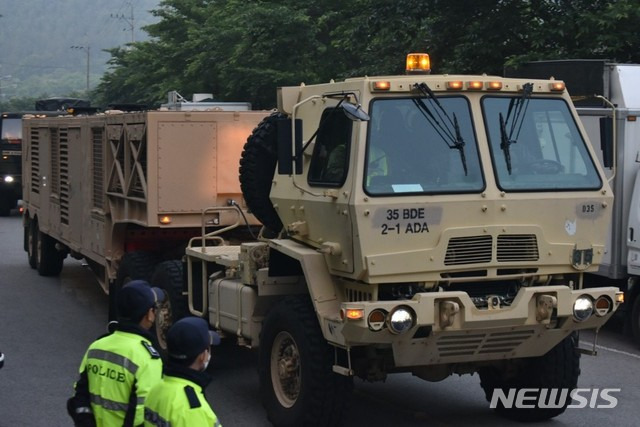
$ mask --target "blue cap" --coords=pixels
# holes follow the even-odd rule
[[[167,337],[168,354],[170,358],[182,364],[191,364],[199,354],[211,346],[220,344],[220,336],[215,332],[210,330],[208,324],[204,319],[196,317],[185,317],[174,323],[168,332]]]
[[[147,311],[158,303],[164,301],[165,295],[163,290],[155,287],[151,287],[149,283],[143,280],[135,280],[126,284],[117,292],[117,310],[119,320],[138,323]]]

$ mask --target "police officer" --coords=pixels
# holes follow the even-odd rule
[[[206,400],[203,390],[212,379],[204,372],[211,358],[211,345],[217,345],[220,341],[219,335],[209,329],[207,322],[203,318],[187,317],[176,322],[170,329],[167,335],[168,357],[163,380],[152,388],[145,402],[145,426],[199,427],[197,426],[221,427],[217,417]]]
[[[156,305],[166,297],[160,288],[153,288],[145,281],[137,280],[128,283],[117,293],[116,304],[119,321],[114,332],[97,340],[90,345],[79,368],[80,377],[75,386],[75,396],[68,400],[68,410],[77,425],[118,426],[138,426],[143,424],[145,399],[149,391],[162,378],[162,363],[159,352],[152,346],[152,338],[148,331],[154,323]]]

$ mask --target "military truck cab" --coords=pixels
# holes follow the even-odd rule
[[[363,77],[322,84],[278,88],[278,111],[263,120],[246,142],[240,165],[240,182],[249,209],[266,226],[259,241],[234,247],[206,247],[196,242],[187,249],[188,272],[203,271],[198,277],[188,277],[191,312],[207,316],[212,325],[245,346],[260,347],[261,397],[274,425],[331,425],[341,418],[353,375],[373,382],[395,372],[408,372],[434,382],[453,374],[479,373],[488,400],[496,389],[512,388],[575,388],[579,371],[578,330],[600,328],[617,308],[621,297],[616,287],[582,289],[584,272],[596,271],[603,258],[607,224],[611,217],[613,194],[589,144],[563,82],[551,79],[507,79],[495,76],[434,75],[419,72],[411,64],[427,64],[426,55],[412,55],[406,76]],[[503,415],[522,420],[543,420],[564,412],[568,399],[551,408],[535,405],[529,409],[497,408]],[[193,298],[195,288],[207,298]]]

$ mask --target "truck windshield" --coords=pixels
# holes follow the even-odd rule
[[[436,121],[446,120],[446,117],[438,117],[436,104],[432,98],[421,98],[421,105],[415,102],[415,98],[393,98],[377,99],[372,101],[369,111],[372,118],[369,122],[364,187],[366,193],[372,195],[426,194],[470,192],[481,192],[484,188],[484,184],[468,101],[463,97],[439,97],[438,101],[449,117],[455,117],[459,128],[459,136],[464,142],[464,147],[454,147],[443,133],[443,129],[427,117],[429,113],[425,114],[425,109],[432,113]]]
[[[509,108],[515,98],[509,97],[483,97],[482,102],[483,114],[488,135],[495,173],[498,185],[502,190],[519,191],[552,190],[590,190],[600,188],[602,183],[593,162],[566,102],[561,99],[530,98],[518,122],[517,138],[509,142],[508,151],[504,149],[505,132],[501,122],[501,117],[507,117]]]
[[[22,129],[21,124],[22,122],[20,118],[3,118],[0,125],[1,131],[0,135],[2,140],[9,143],[16,142],[18,143],[21,142],[22,136]]]

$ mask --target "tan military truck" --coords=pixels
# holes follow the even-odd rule
[[[254,217],[241,210],[244,205],[237,173],[238,164],[243,145],[254,127],[266,116],[268,112],[250,111],[243,105],[234,105],[231,111],[218,102],[211,111],[191,111],[183,106],[180,112],[170,106],[161,111],[133,112],[111,111],[105,114],[40,118],[32,117],[23,119],[23,171],[24,245],[30,265],[42,275],[59,275],[66,255],[86,260],[105,291],[116,289],[130,279],[150,279],[158,262],[180,258],[190,238],[203,232],[239,223],[244,226],[236,228],[236,237],[245,240],[250,235],[244,224],[260,228]],[[204,226],[200,221],[202,206],[225,206],[213,214]],[[171,270],[157,274],[176,274],[169,264],[162,264]]]
[[[618,307],[621,296],[614,287],[582,289],[584,273],[597,270],[603,256],[606,229],[611,217],[612,193],[581,126],[562,81],[513,79],[490,76],[432,75],[418,72],[428,61],[427,55],[410,55],[409,75],[355,78],[339,82],[279,88],[277,112],[264,119],[248,140],[241,159],[240,179],[247,206],[265,226],[259,240],[228,246],[217,231],[192,240],[186,250],[189,311],[207,318],[212,326],[246,346],[258,347],[261,397],[271,423],[282,426],[338,424],[355,376],[371,381],[384,380],[389,373],[409,372],[428,381],[439,381],[450,375],[479,373],[483,390],[490,401],[496,389],[504,395],[533,388],[535,404],[527,408],[512,408],[499,399],[496,410],[518,420],[543,420],[564,412],[579,376],[578,330],[600,328]]]
[[[64,152],[84,173],[81,195],[62,197],[34,195],[29,205],[48,204],[50,215],[90,223],[82,245],[74,245],[64,234],[68,223],[42,230],[48,253],[65,248],[76,256],[83,247],[104,252],[119,267],[104,277],[115,284],[144,273],[170,294],[156,321],[161,345],[167,325],[187,312],[206,318],[214,329],[241,345],[258,349],[261,400],[272,423],[279,426],[331,426],[339,423],[355,377],[378,382],[391,373],[408,372],[431,382],[453,375],[479,373],[486,398],[533,389],[535,404],[526,408],[511,407],[502,399],[495,406],[500,413],[519,420],[543,420],[564,412],[579,375],[578,331],[602,327],[619,305],[621,296],[614,287],[583,289],[583,274],[597,270],[602,260],[613,197],[562,81],[473,76],[427,74],[428,55],[409,55],[408,75],[355,78],[323,84],[279,88],[277,111],[262,119],[245,144],[240,159],[240,187],[249,211],[264,225],[257,239],[234,235],[244,223],[223,220],[223,215],[238,212],[241,195],[203,198],[199,209],[188,200],[191,189],[236,176],[235,164],[211,161],[219,172],[214,176],[174,166],[183,151],[176,148],[163,155],[164,136],[147,112],[146,141],[158,141],[159,147],[139,151],[135,138],[120,152],[117,141],[131,141],[129,126],[103,126],[104,137],[82,139],[104,141],[105,171],[81,158],[73,161],[73,149]],[[182,207],[191,215],[199,211],[201,234],[190,237],[185,251],[172,257],[158,238],[143,246],[148,230],[165,231],[160,218],[179,214]],[[91,205],[97,182],[109,213],[95,226],[92,206],[84,216],[60,208],[62,201],[83,197]],[[51,191],[53,173],[48,170],[26,176],[40,181],[37,190]],[[98,237],[104,227],[108,236],[124,236],[129,245]],[[141,188],[154,195],[137,211]],[[36,145],[36,160],[52,156]],[[36,233],[27,231],[27,249],[33,247]],[[144,170],[145,185],[133,185]],[[29,212],[26,229],[38,216]]]

